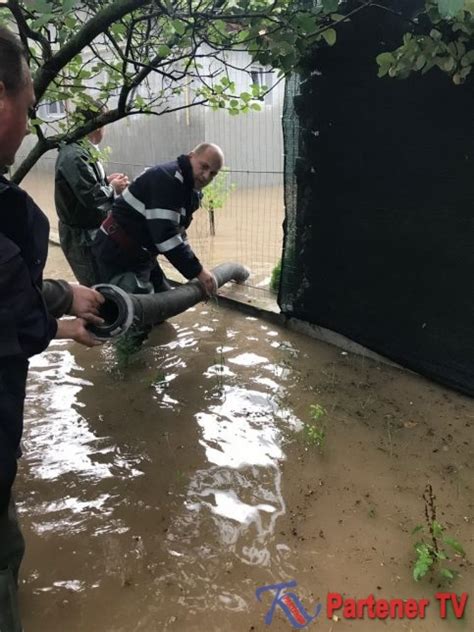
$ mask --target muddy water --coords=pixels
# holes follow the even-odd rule
[[[256,600],[256,587],[294,579],[298,585],[291,589],[310,613],[318,600],[324,603],[323,612],[306,627],[327,631],[417,631],[474,630],[473,594],[464,621],[440,621],[434,596],[436,583],[412,581],[413,528],[424,520],[423,490],[429,481],[435,490],[438,518],[474,559],[472,447],[474,402],[413,375],[356,356],[211,304],[199,306],[157,328],[144,348],[128,366],[119,368],[111,346],[87,351],[69,342],[57,342],[31,364],[24,453],[16,491],[28,546],[21,589],[25,628],[29,632],[280,631],[293,629],[281,608],[276,609],[270,626],[263,622],[273,596],[267,592]],[[329,590],[362,599],[372,593],[381,598],[425,598],[431,601],[425,620],[368,621],[327,620],[325,602]],[[303,429],[312,403],[325,407],[327,431],[322,450],[308,443]],[[473,591],[473,567],[466,563],[453,587],[454,592]]]

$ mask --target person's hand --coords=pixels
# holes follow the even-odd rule
[[[217,289],[217,283],[215,278],[211,272],[207,269],[203,268],[197,278],[202,285],[206,293],[207,297],[211,297],[216,293]]]
[[[73,294],[73,300],[70,312],[73,315],[83,319],[88,322],[98,325],[103,324],[103,320],[99,315],[100,307],[104,302],[104,298],[100,293],[93,289],[80,285],[74,284],[70,284]]]
[[[86,321],[81,318],[75,318],[73,319],[64,319],[58,320],[58,329],[55,337],[58,339],[71,339],[87,347],[94,347],[103,344],[103,342],[94,337],[86,328]]]
[[[110,184],[112,180],[116,179],[117,178],[123,177],[125,175],[122,173],[113,173],[106,176],[106,178],[108,183]]]
[[[119,195],[129,184],[129,180],[127,176],[123,174],[111,174],[116,177],[109,176],[109,183],[113,188],[116,194]]]

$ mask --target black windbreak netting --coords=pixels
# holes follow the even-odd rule
[[[279,303],[284,314],[334,330],[412,369],[474,396],[474,115],[474,80],[456,87],[449,77],[435,70],[403,80],[377,77],[376,54],[397,47],[408,22],[396,15],[373,8],[356,17],[339,32],[337,44],[307,58],[300,76],[288,82],[283,122],[285,143],[285,242]]]

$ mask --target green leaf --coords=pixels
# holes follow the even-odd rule
[[[474,50],[470,50],[465,54],[461,60],[461,66],[465,67],[474,64]]]
[[[444,527],[437,521],[435,519],[432,523],[432,531],[434,538],[438,538],[442,536],[444,531]]]
[[[452,571],[448,568],[444,568],[440,570],[440,575],[444,578],[451,582],[452,581],[456,578],[457,573]]]
[[[438,8],[440,15],[445,18],[452,18],[463,8],[464,4],[464,0],[437,0]]]
[[[455,552],[464,557],[465,557],[466,554],[464,549],[462,545],[455,539],[451,537],[443,537],[443,542],[452,548]]]
[[[329,46],[333,46],[336,42],[337,36],[335,29],[329,28],[331,29],[326,30],[322,32],[322,36],[326,42]]]
[[[413,576],[415,581],[418,581],[424,577],[428,572],[432,566],[434,562],[434,558],[431,553],[429,546],[424,543],[418,543],[414,546],[417,553],[417,558],[413,570]]]
[[[53,8],[51,3],[47,0],[35,0],[34,6],[34,10],[38,13],[51,13]]]
[[[310,406],[310,416],[311,416],[313,420],[317,421],[319,420],[327,414],[327,412],[325,408],[319,404],[313,404],[311,405]]]
[[[75,6],[77,2],[77,0],[62,0],[62,8],[64,12],[65,13],[69,13]]]
[[[168,46],[164,44],[163,44],[159,46],[158,51],[158,55],[164,59],[165,58],[169,56],[171,52],[171,48]]]
[[[441,65],[441,67],[445,72],[449,72],[453,70],[455,67],[455,61],[452,57],[448,57]]]
[[[430,32],[430,36],[433,40],[438,41],[440,41],[442,37],[442,35],[440,31],[436,29],[432,29]]]
[[[174,30],[178,35],[182,35],[185,33],[186,29],[186,25],[187,24],[182,21],[177,19],[172,21],[172,25]]]
[[[67,28],[71,29],[71,30],[75,28],[77,24],[77,21],[75,17],[71,15],[67,15],[65,18],[64,23]]]
[[[31,22],[31,27],[34,29],[39,30],[47,24],[48,24],[54,20],[54,15],[51,13],[46,13]]]
[[[328,13],[332,13],[336,11],[337,11],[339,4],[339,0],[322,0],[322,3],[324,11]]]
[[[416,70],[417,71],[422,69],[426,62],[426,57],[422,54],[417,57],[417,58],[414,65],[414,70]]]
[[[300,30],[306,33],[310,33],[316,29],[317,22],[316,22],[315,18],[309,15],[305,14],[306,15],[299,15],[297,18],[297,25]]]
[[[115,23],[111,25],[110,30],[115,37],[119,39],[124,36],[126,35],[126,28],[124,24],[119,23]]]

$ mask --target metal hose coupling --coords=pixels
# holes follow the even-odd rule
[[[206,293],[200,282],[195,279],[184,284],[167,291],[154,294],[130,294],[115,285],[103,283],[95,285],[94,289],[101,293],[105,300],[100,309],[99,315],[105,322],[100,325],[88,325],[88,329],[97,338],[105,341],[119,337],[127,332],[129,328],[133,325],[139,329],[152,327],[171,317],[183,312],[206,298]],[[235,263],[225,263],[216,267],[211,271],[215,278],[218,288],[230,281],[244,284],[250,273],[246,267]]]

